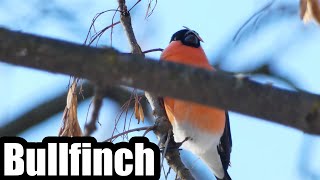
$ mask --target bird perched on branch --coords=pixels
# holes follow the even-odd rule
[[[174,138],[176,142],[181,142],[187,138],[189,139],[184,142],[182,146],[200,157],[210,168],[218,180],[231,180],[227,170],[230,163],[230,156],[232,144],[228,112],[224,110],[195,103],[176,99],[168,97],[164,97],[164,106],[169,119],[173,127]],[[174,62],[214,71],[215,69],[210,65],[205,53],[200,44],[203,41],[198,34],[198,33],[185,27],[185,28],[173,34],[169,44],[167,48],[165,48],[161,55],[161,60]],[[201,89],[199,89],[199,93],[201,93]]]

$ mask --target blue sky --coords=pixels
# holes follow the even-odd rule
[[[231,112],[230,116],[233,141],[233,149],[231,159],[230,175],[235,179],[262,179],[280,179],[284,180],[313,179],[311,173],[319,172],[320,164],[320,138],[315,136],[307,135],[297,130],[236,113]],[[155,48],[165,48],[172,34],[184,26],[196,30],[205,41],[202,45],[209,57],[215,62],[215,58],[243,23],[256,11],[269,1],[246,0],[240,1],[189,1],[178,0],[174,1],[159,1],[153,14],[148,19],[144,19],[148,1],[142,1],[136,10],[132,11],[133,23],[137,39],[143,50]],[[293,80],[299,88],[315,93],[320,94],[320,87],[318,82],[320,61],[319,56],[320,27],[312,23],[306,26],[300,22],[298,13],[290,18],[284,18],[264,27],[253,35],[248,31],[251,38],[244,42],[237,45],[234,51],[225,58],[221,65],[224,70],[231,71],[241,71],[252,69],[265,61],[263,57],[274,54],[275,58],[271,66],[276,72]],[[79,43],[83,43],[92,19],[96,13],[109,9],[116,9],[116,1],[97,0],[93,1],[83,0],[73,0],[67,1],[59,0],[51,1],[52,4],[43,5],[43,1],[35,0],[26,1],[16,0],[1,0],[0,5],[0,25],[15,30],[20,30],[50,37],[62,39]],[[66,90],[68,83],[69,77],[0,63],[0,82],[6,88],[1,88],[0,119],[0,125],[20,115],[24,112],[51,97]],[[43,123],[25,132],[20,135],[30,141],[40,141],[46,136],[57,135],[61,122],[62,113],[58,113]],[[114,126],[114,120],[119,110],[119,105],[105,98],[103,107],[99,120],[102,125],[94,135],[99,141],[110,137],[110,127]],[[192,164],[192,172],[201,175],[201,179],[209,179],[213,178],[200,160],[183,150],[182,155],[187,164]],[[130,48],[120,26],[116,26],[114,30],[112,47],[124,52],[129,52]],[[80,125],[84,125],[86,115],[90,100],[79,105],[79,117]],[[98,22],[97,29],[101,28],[110,24],[113,13],[105,14]],[[286,87],[280,81],[264,77],[253,77],[264,83],[273,81],[277,86]],[[109,32],[101,40],[101,45],[110,45]],[[159,58],[159,53],[151,53],[148,57]],[[127,0],[130,5],[135,4],[135,0]],[[140,127],[137,123],[132,123],[132,127]],[[150,133],[148,138],[155,140],[154,136]],[[275,5],[287,2],[278,0]],[[292,1],[298,7],[298,1]],[[60,11],[54,11],[57,7]],[[170,179],[175,177],[171,174]]]

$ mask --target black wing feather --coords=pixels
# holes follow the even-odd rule
[[[228,111],[225,112],[226,118],[225,127],[224,132],[221,138],[220,139],[220,143],[218,146],[218,150],[221,160],[224,170],[227,171],[228,167],[230,164],[230,156],[232,148],[232,140],[230,128],[230,125]]]

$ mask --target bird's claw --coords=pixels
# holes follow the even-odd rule
[[[186,137],[183,141],[179,142],[175,142],[173,145],[173,143],[169,143],[167,146],[167,151],[168,151],[177,150],[175,149],[181,150],[180,148],[185,141],[186,143],[186,141],[191,139],[190,137]],[[162,147],[160,148],[161,152],[166,148],[164,147]]]

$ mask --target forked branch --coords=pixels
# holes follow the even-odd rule
[[[154,131],[159,140],[161,145],[165,145],[162,141],[167,135],[171,130],[171,126],[164,110],[164,106],[160,106],[161,98],[155,96],[148,92],[145,92],[147,98],[152,107],[153,113],[156,118],[155,126]],[[118,0],[121,13],[120,19],[125,31],[132,50],[132,53],[144,57],[144,54],[141,49],[135,37],[131,22],[131,17],[129,12],[126,7],[125,0]],[[165,158],[166,158],[169,165],[177,174],[181,179],[194,179],[189,171],[182,162],[180,157],[179,150],[175,149],[165,154]],[[173,137],[169,138],[170,140],[170,144],[175,144]]]

